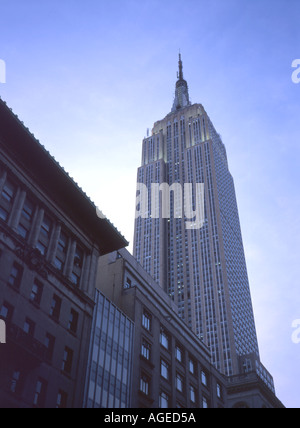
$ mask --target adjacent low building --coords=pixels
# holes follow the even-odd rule
[[[100,258],[98,268],[96,302],[91,340],[85,398],[85,407],[94,408],[228,408],[284,408],[283,404],[276,398],[273,379],[253,353],[239,359],[239,375],[228,377],[222,374],[214,367],[210,350],[189,328],[178,315],[178,308],[173,301],[131,255],[126,249],[122,249]]]
[[[133,361],[131,383],[127,385],[131,392],[129,407],[138,408],[226,408],[227,401],[226,378],[217,371],[211,363],[211,355],[208,349],[178,316],[178,308],[130,254],[127,250],[122,250],[100,258],[97,286],[106,297],[107,309],[112,306],[121,312],[120,317],[126,317],[127,323],[134,322],[134,336],[128,337],[128,344],[132,339],[132,347],[130,347],[130,360]],[[92,344],[90,356],[90,365],[97,366],[101,360],[101,349],[98,358],[94,362],[95,352]],[[110,366],[109,377],[117,378],[117,364],[116,360]],[[92,339],[92,343],[99,342],[100,329]],[[91,389],[93,394],[96,374],[93,375],[92,386],[87,386],[87,391]],[[111,323],[111,336],[115,328],[112,314]],[[105,387],[100,375],[99,390]],[[116,359],[118,359],[117,347],[114,354]],[[95,404],[94,400],[90,400],[90,405]],[[113,403],[113,393],[111,399]]]

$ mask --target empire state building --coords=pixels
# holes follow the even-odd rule
[[[149,190],[145,213],[135,219],[134,256],[144,268],[171,297],[177,305],[180,316],[203,342],[209,346],[215,367],[228,376],[245,371],[251,361],[260,366],[260,358],[243,244],[234,183],[228,164],[226,149],[210,118],[201,104],[191,104],[187,82],[184,78],[182,58],[180,54],[178,77],[173,105],[170,113],[163,119],[155,123],[151,135],[143,140],[142,157],[142,164],[138,171],[138,187],[142,184]],[[203,222],[200,228],[188,228],[185,215],[176,215],[176,192],[172,191],[174,183],[182,185],[182,190],[187,182],[193,184],[194,192],[192,199],[194,207],[197,196],[195,192],[197,182],[203,184]],[[153,216],[151,190],[153,183],[160,185],[167,182],[170,190],[167,195],[160,192],[159,204],[164,203],[163,198],[167,196],[170,200],[170,217]],[[273,382],[270,374],[265,374],[269,384],[273,389]],[[252,360],[242,357],[252,355]]]

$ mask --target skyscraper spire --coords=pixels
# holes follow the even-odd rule
[[[190,105],[188,86],[188,85],[185,79],[184,81],[183,74],[183,65],[181,55],[181,53],[179,53],[179,66],[178,79],[176,83],[175,97],[172,109],[172,113],[173,112],[182,108]]]
[[[183,80],[183,65],[181,57],[181,53],[179,53],[179,74],[178,76],[179,80]]]

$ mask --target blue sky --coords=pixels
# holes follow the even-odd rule
[[[202,103],[227,147],[230,168],[235,180],[262,360],[274,377],[279,398],[289,407],[300,407],[300,346],[292,342],[292,322],[300,317],[299,249],[300,235],[299,161],[300,157],[300,85],[292,83],[292,61],[300,57],[300,4],[299,0],[77,0],[9,0],[0,0],[1,16],[0,58],[7,63],[7,83],[0,85],[0,95],[128,239],[132,242],[137,168],[140,164],[142,140],[155,121],[169,113],[173,102],[179,47],[184,61],[184,75],[189,83],[191,102]]]

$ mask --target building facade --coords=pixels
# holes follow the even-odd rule
[[[0,345],[0,407],[5,408],[73,408],[82,407],[89,346],[94,307],[95,283],[99,256],[123,247],[128,243],[107,220],[101,220],[97,217],[96,208],[89,199],[4,103],[0,99],[0,317],[6,328],[6,343]]]
[[[230,376],[239,373],[239,360],[241,356],[254,353],[259,361],[259,351],[248,278],[234,184],[228,165],[225,146],[202,105],[190,103],[187,83],[184,79],[181,55],[179,61],[179,71],[172,111],[162,120],[155,123],[150,137],[143,139],[142,164],[138,171],[138,194],[141,199],[135,224],[134,255],[137,260],[171,297],[178,307],[180,316],[190,328],[210,348],[214,366],[225,375]],[[196,221],[197,205],[202,202],[199,212],[203,216],[201,225]],[[169,205],[169,217],[165,219],[162,213],[167,198]],[[160,191],[153,196],[152,183],[160,185]],[[192,185],[193,193],[189,196],[185,190],[186,183]],[[141,196],[144,187],[149,191],[147,200]],[[189,211],[185,211],[187,198],[191,201]],[[160,216],[153,215],[158,205],[160,209]]]
[[[217,371],[212,364],[209,350],[178,316],[178,309],[172,300],[155,282],[126,250],[121,250],[100,258],[97,286],[106,297],[101,296],[101,306],[105,300],[108,308],[113,308],[111,312],[120,311],[120,315],[128,320],[128,334],[130,329],[130,322],[134,323],[134,333],[131,351],[132,371],[130,389],[130,408],[222,408],[227,407],[227,379]],[[92,339],[89,364],[95,367],[103,366],[104,344],[102,357],[97,350],[93,357],[93,349],[100,340],[97,336],[101,334],[99,330]],[[113,373],[110,372],[109,377],[117,381],[117,343],[115,343],[115,361],[113,365]],[[95,390],[94,384],[96,377],[95,372],[91,383],[89,378],[86,390],[91,389],[93,395]],[[111,404],[113,403],[116,386],[112,386]],[[102,377],[99,383],[99,398],[103,388]],[[111,326],[111,337],[115,328]],[[102,335],[103,343],[106,339],[106,335]],[[112,314],[111,323],[116,318]]]
[[[86,383],[86,387],[84,405],[85,408],[129,408],[131,405],[131,390],[133,363],[134,323],[117,307],[98,290],[96,292],[95,307],[91,337],[91,342]]]

